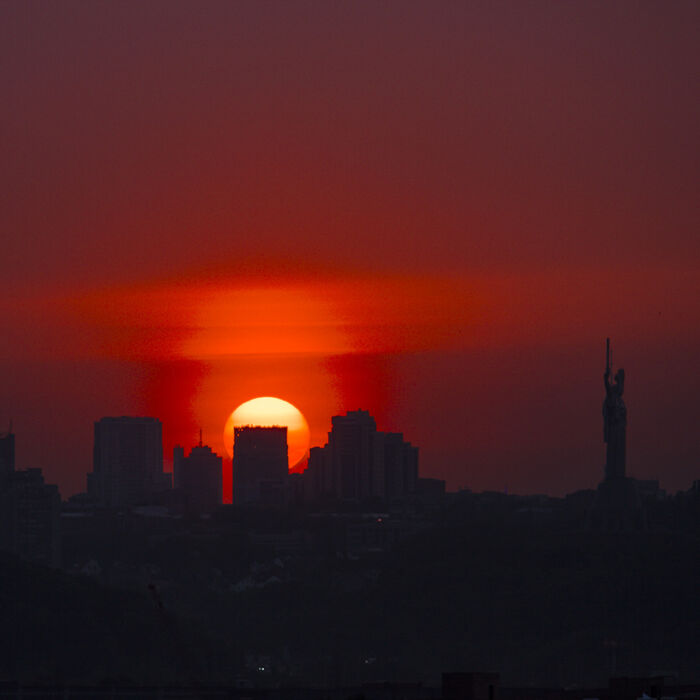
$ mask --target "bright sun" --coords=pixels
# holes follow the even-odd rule
[[[288,432],[288,461],[290,470],[297,466],[307,455],[310,439],[310,433],[308,424],[304,416],[293,404],[275,397],[260,397],[245,402],[238,406],[229,416],[224,429],[224,443],[229,457],[233,456],[233,437],[234,427],[250,425],[261,426],[287,426]]]

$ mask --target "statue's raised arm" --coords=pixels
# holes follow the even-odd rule
[[[621,397],[624,393],[624,389],[625,373],[623,368],[620,368],[615,375],[615,386],[616,394]]]

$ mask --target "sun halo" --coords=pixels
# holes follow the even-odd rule
[[[307,455],[310,442],[310,432],[308,424],[303,414],[291,403],[275,397],[267,396],[252,399],[241,404],[229,415],[224,428],[224,444],[229,457],[233,457],[233,435],[235,427],[250,426],[286,426],[288,433],[288,462],[290,472],[301,463]]]

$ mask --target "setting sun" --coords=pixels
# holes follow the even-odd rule
[[[235,427],[250,425],[259,426],[286,426],[288,430],[288,461],[290,471],[302,462],[307,455],[310,439],[310,433],[308,424],[304,416],[293,404],[275,397],[259,397],[245,402],[237,407],[229,416],[224,429],[224,441],[229,458],[233,456],[233,432]]]

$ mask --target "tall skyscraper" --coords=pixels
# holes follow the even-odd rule
[[[185,452],[183,446],[176,445],[173,450],[173,488],[178,489],[182,487],[182,467],[185,457]]]
[[[311,502],[322,500],[323,498],[335,495],[335,487],[333,479],[333,473],[330,464],[330,452],[326,444],[326,447],[315,446],[310,448],[307,466],[303,474],[303,489],[304,499]]]
[[[383,496],[384,488],[383,459],[383,441],[377,437],[376,422],[367,410],[348,411],[345,416],[332,416],[332,428],[328,438],[328,446],[331,456],[331,466],[336,493],[344,500],[363,500],[372,496]]]
[[[0,481],[12,474],[15,470],[15,436],[11,428],[5,433],[0,433]]]
[[[285,497],[285,491],[288,475],[287,427],[276,427],[245,426],[234,429],[233,464],[233,503],[238,505],[251,504],[283,505]]]
[[[311,449],[308,466],[304,474],[306,495],[312,500],[325,497],[362,501],[376,499],[388,501],[400,499],[415,492],[418,476],[418,449],[405,441],[402,433],[385,433],[377,430],[375,420],[366,410],[349,411],[343,416],[334,416],[327,443],[323,448],[317,447]]]
[[[222,458],[213,452],[211,448],[202,444],[200,438],[200,444],[192,449],[187,457],[184,456],[184,448],[175,446],[173,458],[175,481],[175,488],[180,490],[185,509],[194,513],[206,513],[215,510],[222,502]]]
[[[60,566],[60,520],[61,500],[57,486],[45,484],[41,469],[36,468],[13,472],[6,481],[4,488],[0,490],[0,547],[12,551],[25,559],[50,566]]]
[[[11,551],[26,559],[51,566],[58,566],[60,562],[60,531],[59,522],[61,502],[57,486],[45,484],[41,469],[31,469],[16,471],[15,466],[15,437],[11,429],[4,433],[0,433],[0,548]]]
[[[401,499],[408,495],[416,492],[418,476],[418,448],[405,441],[402,433],[386,433],[384,454],[385,496],[387,500]]]
[[[88,475],[88,493],[104,505],[120,507],[146,503],[157,493],[168,489],[170,475],[163,473],[162,426],[158,419],[149,417],[106,417],[95,423],[94,430],[93,472]]]

